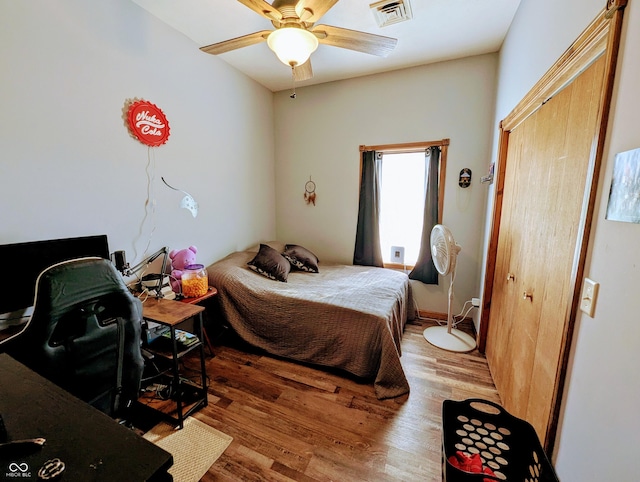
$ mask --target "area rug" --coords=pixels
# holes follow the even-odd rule
[[[173,454],[174,464],[169,470],[175,482],[198,482],[218,458],[219,458],[234,438],[221,432],[192,417],[188,417],[184,422],[184,428],[178,431],[170,424],[161,422],[143,435],[144,438]]]

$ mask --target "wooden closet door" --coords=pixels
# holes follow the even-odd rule
[[[516,273],[521,274],[519,262],[522,258],[522,234],[518,226],[523,216],[527,205],[516,202],[523,195],[519,192],[525,185],[517,181],[523,157],[523,144],[515,135],[510,140],[510,151],[509,168],[505,173],[505,186],[508,186],[508,196],[503,197],[503,213],[501,223],[501,234],[498,240],[498,255],[496,260],[494,293],[492,297],[491,326],[495,323],[500,326],[500,330],[490,331],[487,341],[487,358],[494,367],[507,367],[513,359],[515,347],[511,340],[518,324],[516,319],[513,315],[517,309],[519,287],[516,283]],[[499,391],[504,402],[505,395],[514,391],[511,385],[517,380],[504,368],[492,372],[494,382]],[[490,346],[497,346],[501,349],[490,350]]]
[[[573,295],[572,287],[575,274],[580,228],[589,193],[588,174],[599,123],[599,107],[604,79],[605,59],[601,57],[597,61],[513,130],[509,136],[501,221],[497,252],[495,277],[486,349],[487,359],[504,407],[513,414],[530,422],[535,428],[543,444],[547,435],[558,380],[567,321]]]

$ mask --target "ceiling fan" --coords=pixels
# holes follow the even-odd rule
[[[314,24],[339,0],[274,0],[271,4],[264,0],[237,0],[241,3],[272,22],[276,30],[265,30],[202,47],[202,51],[215,55],[266,41],[270,49],[274,51],[281,61],[292,68],[294,80],[300,81],[310,79],[313,75],[310,59],[310,55],[315,51],[319,43],[385,57],[396,47],[397,39],[377,35],[333,26]]]

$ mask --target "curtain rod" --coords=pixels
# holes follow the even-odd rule
[[[435,146],[448,146],[450,142],[449,138],[433,141],[420,142],[397,144],[373,145],[372,146],[360,145],[359,148],[360,152],[369,151],[395,151],[395,152],[416,150],[420,149],[424,149]]]

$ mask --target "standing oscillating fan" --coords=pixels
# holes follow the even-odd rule
[[[461,247],[456,243],[450,230],[445,225],[436,224],[431,232],[430,239],[432,258],[437,271],[444,276],[451,274],[448,296],[448,317],[446,326],[435,326],[425,329],[423,334],[425,339],[433,345],[449,351],[460,352],[467,352],[475,349],[476,343],[473,337],[453,327],[453,319],[451,310],[453,298],[453,286],[455,277],[456,259]]]

